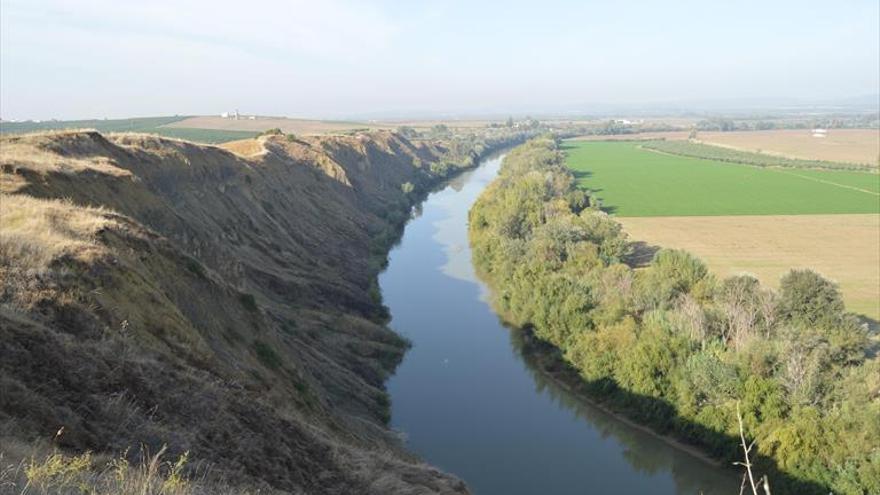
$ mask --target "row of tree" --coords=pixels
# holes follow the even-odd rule
[[[470,234],[475,265],[493,289],[495,306],[505,318],[559,349],[564,360],[579,372],[590,391],[637,420],[696,444],[719,459],[740,460],[737,410],[739,406],[745,428],[756,440],[757,469],[770,474],[776,493],[880,493],[880,367],[876,358],[866,359],[869,342],[866,327],[846,311],[837,287],[810,270],[793,270],[783,278],[778,292],[763,287],[755,278],[744,275],[720,280],[710,274],[703,262],[682,250],[660,250],[647,268],[635,270],[626,264],[632,245],[616,221],[598,209],[580,189],[564,163],[564,156],[553,138],[539,138],[518,147],[507,156],[497,179],[489,186],[470,211]]]
[[[846,170],[873,172],[877,170],[880,164],[841,162],[799,159],[733,149],[694,141],[700,137],[696,132],[692,131],[690,140],[653,140],[642,143],[642,147],[659,151],[666,153],[711,160],[750,165],[761,167],[773,167],[815,169]]]

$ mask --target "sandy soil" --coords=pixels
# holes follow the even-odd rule
[[[701,217],[640,217],[618,218],[632,239],[659,246],[688,250],[706,261],[712,271],[720,277],[749,272],[769,286],[778,287],[779,278],[791,268],[810,268],[839,283],[849,309],[868,316],[876,320],[880,319],[880,214],[853,214],[844,215],[721,216]]]
[[[745,131],[741,132],[700,132],[697,138],[705,143],[726,146],[746,151],[767,153],[796,158],[858,163],[876,164],[880,153],[880,132],[876,129],[829,129],[826,138],[814,138],[810,129],[798,130]]]

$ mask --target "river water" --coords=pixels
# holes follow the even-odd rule
[[[446,187],[430,195],[407,225],[401,242],[391,251],[387,270],[379,277],[384,299],[392,315],[391,327],[414,344],[387,385],[392,399],[392,427],[402,433],[409,448],[428,462],[463,479],[476,495],[556,494],[738,494],[739,480],[735,472],[711,465],[576,398],[535,370],[520,350],[518,332],[505,327],[487,303],[487,288],[474,276],[467,236],[467,213],[473,202],[499,171],[501,156],[485,160],[480,166],[455,178]]]

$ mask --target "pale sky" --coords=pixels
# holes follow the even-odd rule
[[[5,119],[90,118],[186,114],[214,114],[238,108],[244,113],[309,117],[342,117],[371,114],[515,112],[521,109],[564,109],[590,103],[614,104],[763,98],[833,99],[877,94],[880,83],[880,0],[646,1],[442,1],[252,0],[246,1],[0,0],[0,116]]]

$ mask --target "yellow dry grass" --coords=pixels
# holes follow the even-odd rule
[[[876,320],[880,318],[880,214],[853,214],[846,215],[721,216],[707,217],[640,217],[618,218],[632,239],[663,247],[684,249],[703,259],[715,274],[722,277],[742,273],[753,274],[766,284],[777,288],[779,279],[791,268],[809,268],[838,283],[844,296],[848,309]]]
[[[99,173],[118,176],[131,176],[131,172],[118,167],[110,160],[104,157],[77,158],[68,156],[64,156],[51,150],[52,145],[66,138],[75,139],[81,135],[82,130],[62,130],[20,135],[5,135],[0,138],[0,162],[6,167],[16,168],[22,167],[42,173],[52,172],[73,173],[89,170]],[[25,185],[23,179],[12,173],[0,174],[0,192],[9,193],[15,192]]]
[[[218,146],[238,155],[245,157],[255,156],[267,152],[262,140],[258,139],[244,139],[223,143]]]
[[[95,235],[102,229],[116,224],[105,209],[81,207],[65,201],[37,199],[29,196],[0,194],[0,264],[7,265],[14,262],[16,266],[7,268],[22,270],[47,268],[51,261],[62,255],[70,255],[81,261],[90,261],[104,254],[106,250],[95,241]]]
[[[833,161],[876,165],[880,156],[880,129],[829,129],[825,138],[814,137],[811,128],[803,130],[780,130],[729,132],[699,132],[698,139],[707,144],[720,145],[745,151],[756,152],[793,158]]]

